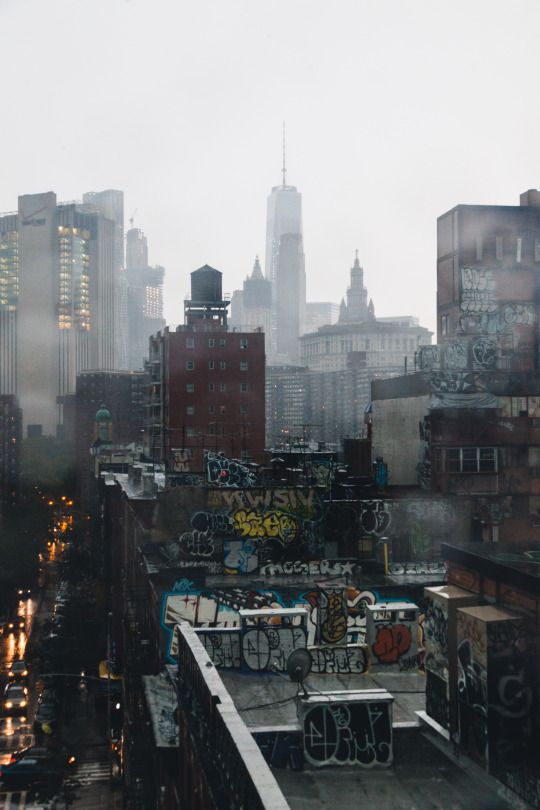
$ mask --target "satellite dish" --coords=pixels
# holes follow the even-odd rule
[[[309,675],[312,665],[312,658],[310,653],[306,648],[302,648],[293,651],[290,655],[287,662],[287,673],[292,681],[299,684],[303,691],[303,696],[307,698],[307,693],[303,683],[304,679]]]

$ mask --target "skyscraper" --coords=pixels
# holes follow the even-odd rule
[[[260,327],[269,341],[271,333],[272,311],[272,286],[270,281],[264,278],[258,257],[257,255],[251,275],[244,280],[243,289],[234,292],[231,301],[231,313],[230,322],[231,326],[240,329],[247,327]]]
[[[140,229],[132,228],[126,234],[126,262],[128,297],[128,367],[134,370],[143,370],[144,360],[148,355],[148,338],[163,328],[165,324],[163,317],[163,289],[164,268],[160,266],[149,267],[147,238]]]
[[[116,368],[123,369],[128,369],[128,345],[127,282],[124,258],[124,193],[119,190],[109,189],[99,192],[87,192],[83,194],[83,204],[90,211],[95,211],[114,223],[114,243],[113,254],[115,297],[115,315],[113,324],[116,358]]]
[[[113,221],[77,203],[58,204],[54,192],[19,196],[18,213],[0,216],[0,394],[18,394],[25,431],[32,425],[35,432],[53,435],[62,423],[62,396],[74,392],[77,372],[84,369],[115,369],[117,353],[114,328],[116,313],[115,260],[115,225]]]
[[[301,195],[294,186],[286,185],[285,142],[284,141],[283,151],[282,184],[274,187],[268,198],[267,205],[266,262],[265,270],[266,276],[272,283],[272,332],[269,344],[269,361],[276,363],[297,363],[299,356],[298,338],[303,332],[306,296],[305,263],[302,230],[302,202]]]

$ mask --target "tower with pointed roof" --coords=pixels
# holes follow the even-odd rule
[[[356,249],[354,262],[351,271],[351,282],[346,294],[347,302],[342,300],[339,319],[339,323],[360,323],[370,320],[375,320],[374,306],[371,298],[368,305],[368,295],[367,290],[364,285],[363,270],[359,262],[358,253]]]

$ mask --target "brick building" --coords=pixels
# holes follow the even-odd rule
[[[223,299],[221,272],[206,265],[191,274],[191,299],[185,301],[185,323],[172,332],[167,328],[150,339],[150,391],[147,421],[150,454],[155,460],[168,463],[171,470],[202,470],[204,449],[225,453],[230,457],[258,463],[263,461],[265,431],[265,335],[260,329],[251,332],[230,330],[227,324],[227,309],[229,302]]]

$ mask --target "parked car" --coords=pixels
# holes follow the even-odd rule
[[[18,789],[23,789],[32,785],[44,785],[52,787],[60,784],[62,779],[62,768],[53,757],[22,757],[14,762],[2,766],[0,772],[0,778],[5,788]]]
[[[40,759],[45,759],[54,760],[58,765],[68,767],[73,766],[76,762],[75,754],[69,753],[64,749],[59,751],[42,746],[28,746],[12,753],[9,765],[14,762],[23,758]]]
[[[28,674],[28,669],[26,664],[24,660],[16,660],[12,662],[10,667],[8,671],[8,676],[9,680],[13,682],[18,681],[23,681],[27,678]]]
[[[20,684],[8,683],[4,692],[3,707],[5,714],[24,714],[28,704],[28,689]]]

